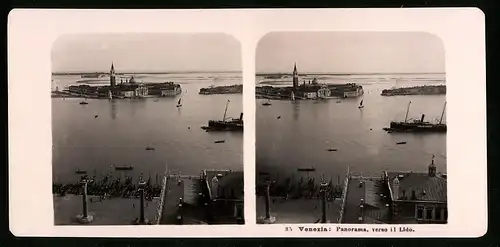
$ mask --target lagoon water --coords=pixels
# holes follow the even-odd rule
[[[91,175],[101,176],[107,174],[114,176],[124,176],[124,172],[116,172],[110,165],[134,165],[134,170],[125,173],[137,179],[142,172],[145,177],[151,176],[154,182],[156,175],[165,172],[167,166],[170,171],[190,175],[198,175],[202,169],[228,169],[241,170],[243,166],[243,133],[217,132],[206,132],[199,127],[207,124],[209,119],[222,119],[226,102],[230,100],[227,117],[238,117],[243,110],[241,94],[221,95],[198,95],[199,89],[213,85],[224,85],[241,84],[241,73],[182,73],[180,74],[140,74],[134,75],[137,81],[152,82],[172,81],[181,84],[183,91],[182,95],[170,98],[124,99],[110,101],[106,99],[87,99],[88,105],[79,105],[81,99],[59,98],[52,98],[53,146],[53,179],[58,182],[73,182],[80,177],[74,173],[76,169],[85,170]],[[108,84],[109,78],[91,79],[65,75],[54,75],[52,87],[61,89],[78,81],[90,84]],[[178,97],[182,97],[183,107],[176,108]],[[225,139],[225,143],[215,145],[214,140]],[[155,147],[154,151],[144,150],[148,146]]]
[[[433,122],[439,121],[446,99],[445,95],[400,96],[386,97],[380,95],[382,90],[394,87],[421,85],[437,85],[445,83],[445,74],[406,74],[400,75],[375,74],[371,75],[324,75],[316,77],[320,83],[338,83],[355,82],[363,86],[365,95],[356,99],[341,99],[340,104],[334,99],[323,101],[287,101],[273,100],[271,106],[262,106],[263,100],[256,99],[256,161],[257,173],[264,172],[281,176],[295,172],[299,168],[316,167],[315,177],[332,177],[335,183],[339,174],[340,178],[349,170],[353,173],[379,177],[384,170],[425,172],[434,153],[438,172],[446,173],[446,134],[440,133],[412,134],[396,133],[388,134],[381,128],[388,127],[391,120],[404,121],[408,102],[412,101],[408,118],[419,119],[422,113],[426,115],[426,120]],[[278,82],[265,82],[260,84],[291,85],[291,81],[286,79]],[[364,100],[364,109],[358,109],[360,99]],[[257,83],[265,81],[263,77],[257,77]],[[395,145],[401,141],[407,141],[407,145]],[[327,152],[329,148],[339,149],[335,152]],[[312,75],[305,78],[307,80],[312,79]],[[446,113],[442,121],[446,122]]]
[[[226,100],[231,100],[227,116],[238,117],[243,108],[242,94],[220,95],[198,95],[198,89],[212,85],[228,85],[241,83],[241,73],[186,73],[182,74],[138,74],[134,76],[137,81],[152,82],[174,81],[181,84],[183,108],[174,107],[180,97],[136,100],[124,100],[88,99],[89,105],[78,105],[79,99],[52,98],[53,138],[53,177],[55,181],[72,182],[79,178],[75,170],[87,170],[89,174],[123,176],[109,165],[134,165],[134,170],[126,174],[137,178],[140,173],[153,178],[168,169],[174,172],[197,175],[201,169],[243,169],[243,133],[206,133],[199,128],[210,119],[222,119]],[[387,126],[391,120],[404,120],[408,101],[412,101],[409,118],[419,118],[422,113],[426,114],[426,119],[433,121],[440,117],[446,97],[442,95],[380,97],[381,89],[402,86],[444,84],[445,74],[378,75],[327,75],[317,76],[320,83],[336,83],[355,82],[364,86],[365,95],[357,99],[342,99],[340,104],[336,100],[320,101],[272,101],[272,106],[261,106],[262,100],[256,99],[256,160],[257,172],[290,173],[301,167],[315,167],[317,176],[332,176],[343,175],[349,168],[352,172],[378,176],[384,170],[402,170],[425,171],[434,153],[438,172],[446,172],[446,134],[388,134],[381,129]],[[107,84],[109,78],[93,79],[84,79],[79,76],[57,75],[53,77],[53,87],[63,88],[78,81],[90,84]],[[273,84],[290,85],[291,81],[284,80]],[[361,110],[356,107],[363,98],[365,107]],[[222,144],[213,144],[219,138],[227,141]],[[154,151],[145,150],[146,145],[155,147]],[[327,148],[337,148],[338,152],[327,152]],[[407,145],[395,145],[400,141],[407,141]],[[263,81],[263,77],[257,77],[257,82]]]

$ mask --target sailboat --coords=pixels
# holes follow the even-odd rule
[[[295,96],[293,90],[291,93],[291,101],[295,101]]]
[[[179,98],[179,100],[176,107],[181,107],[182,106],[181,99],[183,98]]]
[[[270,106],[271,104],[269,99],[268,101],[263,103],[262,105],[266,106]]]
[[[357,107],[360,109],[364,108],[363,101],[362,99],[360,102],[360,105]]]

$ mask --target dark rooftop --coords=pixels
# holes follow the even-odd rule
[[[438,175],[434,176],[429,176],[428,173],[400,172],[388,172],[388,178],[392,189],[394,179],[398,177],[400,186],[399,187],[399,198],[394,200],[411,200],[426,201],[443,202],[447,202],[447,181],[443,178]],[[416,198],[412,198],[412,191],[415,191]]]

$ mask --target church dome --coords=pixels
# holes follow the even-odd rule
[[[134,77],[132,76],[129,81],[129,83],[133,84],[137,82],[136,81]]]

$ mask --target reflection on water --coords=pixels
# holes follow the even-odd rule
[[[117,113],[116,100],[112,100],[110,101],[111,105],[110,103],[111,107],[111,117],[112,119],[116,119],[117,115]]]
[[[299,116],[300,108],[300,103],[298,101],[294,101],[293,103],[292,101],[293,109],[293,118],[294,120],[298,120]]]

